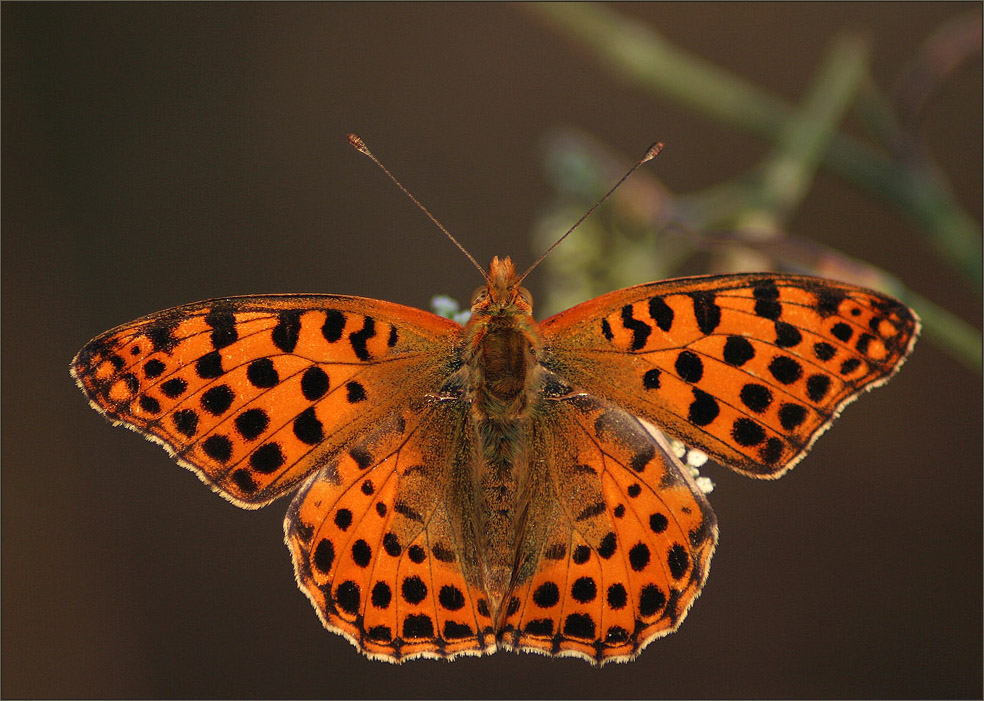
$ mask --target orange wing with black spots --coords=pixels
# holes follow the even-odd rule
[[[774,274],[740,274],[685,278],[636,286],[598,297],[552,317],[540,325],[546,349],[543,365],[589,392],[605,398],[654,423],[670,435],[713,456],[722,463],[750,476],[775,478],[796,464],[844,407],[863,391],[880,385],[896,372],[910,351],[920,328],[913,311],[886,295],[844,283],[812,277]]]
[[[467,406],[446,398],[415,402],[345,453],[327,464],[304,484],[289,509],[285,523],[286,540],[293,556],[299,585],[308,596],[326,627],[343,635],[371,658],[399,662],[420,657],[445,658],[496,651],[496,629],[479,575],[475,538],[462,486],[476,459],[467,422]]]
[[[183,306],[153,314],[100,335],[85,346],[72,361],[71,372],[93,406],[115,423],[125,425],[163,446],[216,491],[238,505],[254,509],[279,497],[408,399],[429,392],[460,363],[454,345],[461,327],[441,317],[408,307],[362,298],[325,295],[281,295],[227,298]]]
[[[706,580],[718,533],[714,513],[686,467],[673,455],[664,436],[649,432],[638,419],[609,403],[558,383],[561,392],[535,407],[530,439],[532,459],[531,473],[539,477],[531,501],[530,524],[517,569],[518,582],[510,598],[503,626],[503,646],[553,655],[580,657],[597,664],[632,660],[650,641],[677,629]]]

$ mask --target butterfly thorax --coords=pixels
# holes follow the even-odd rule
[[[498,418],[514,417],[525,413],[526,395],[531,386],[531,373],[535,372],[540,341],[536,322],[532,316],[532,298],[528,291],[520,286],[511,261],[508,257],[500,261],[497,257],[491,262],[488,283],[474,293],[471,306],[471,318],[465,329],[464,336],[467,343],[466,362],[470,370],[470,388],[473,393],[472,400],[480,414]]]
[[[488,285],[477,290],[472,300],[472,316],[465,330],[468,397],[478,457],[473,475],[479,523],[480,553],[484,553],[482,568],[486,592],[496,609],[510,587],[528,502],[528,461],[526,440],[530,400],[542,370],[537,361],[540,339],[536,323],[531,314],[531,296],[519,283],[510,259],[494,258],[490,267]]]

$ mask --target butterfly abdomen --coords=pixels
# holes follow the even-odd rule
[[[484,561],[482,565],[487,592],[496,609],[511,585],[527,501],[528,463],[526,440],[531,376],[536,371],[535,340],[523,328],[516,315],[508,313],[492,314],[473,326],[472,351],[469,366],[472,422],[479,448],[474,476],[478,500],[480,531]]]

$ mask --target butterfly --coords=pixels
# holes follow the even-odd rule
[[[326,628],[342,635],[370,658],[390,661],[488,654],[500,649],[579,657],[595,664],[633,659],[653,640],[677,629],[705,583],[718,535],[716,518],[677,441],[753,478],[776,478],[798,463],[847,403],[890,378],[910,353],[920,327],[915,313],[891,297],[845,283],[807,276],[764,273],[690,277],[638,285],[600,296],[538,323],[532,315],[532,298],[510,259],[494,257],[471,301],[471,317],[463,326],[441,316],[382,300],[326,294],[244,296],[210,300],[158,312],[108,331],[89,342],[72,361],[71,373],[93,407],[112,421],[161,444],[176,460],[235,505],[253,510],[294,492],[283,527],[298,581]]]

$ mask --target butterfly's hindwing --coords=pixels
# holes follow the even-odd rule
[[[534,410],[530,428],[531,490],[527,533],[518,557],[517,580],[507,608],[503,646],[551,654],[580,656],[596,663],[631,660],[651,640],[677,629],[704,583],[717,538],[716,520],[705,498],[680,462],[634,417],[606,401],[573,390],[567,397],[543,400]]]
[[[293,555],[298,581],[328,628],[340,632],[371,657],[397,662],[418,657],[445,657],[492,652],[496,647],[491,613],[481,588],[474,534],[462,517],[461,471],[475,461],[463,402],[434,401],[409,408],[308,479],[293,501],[285,521],[286,538]]]

